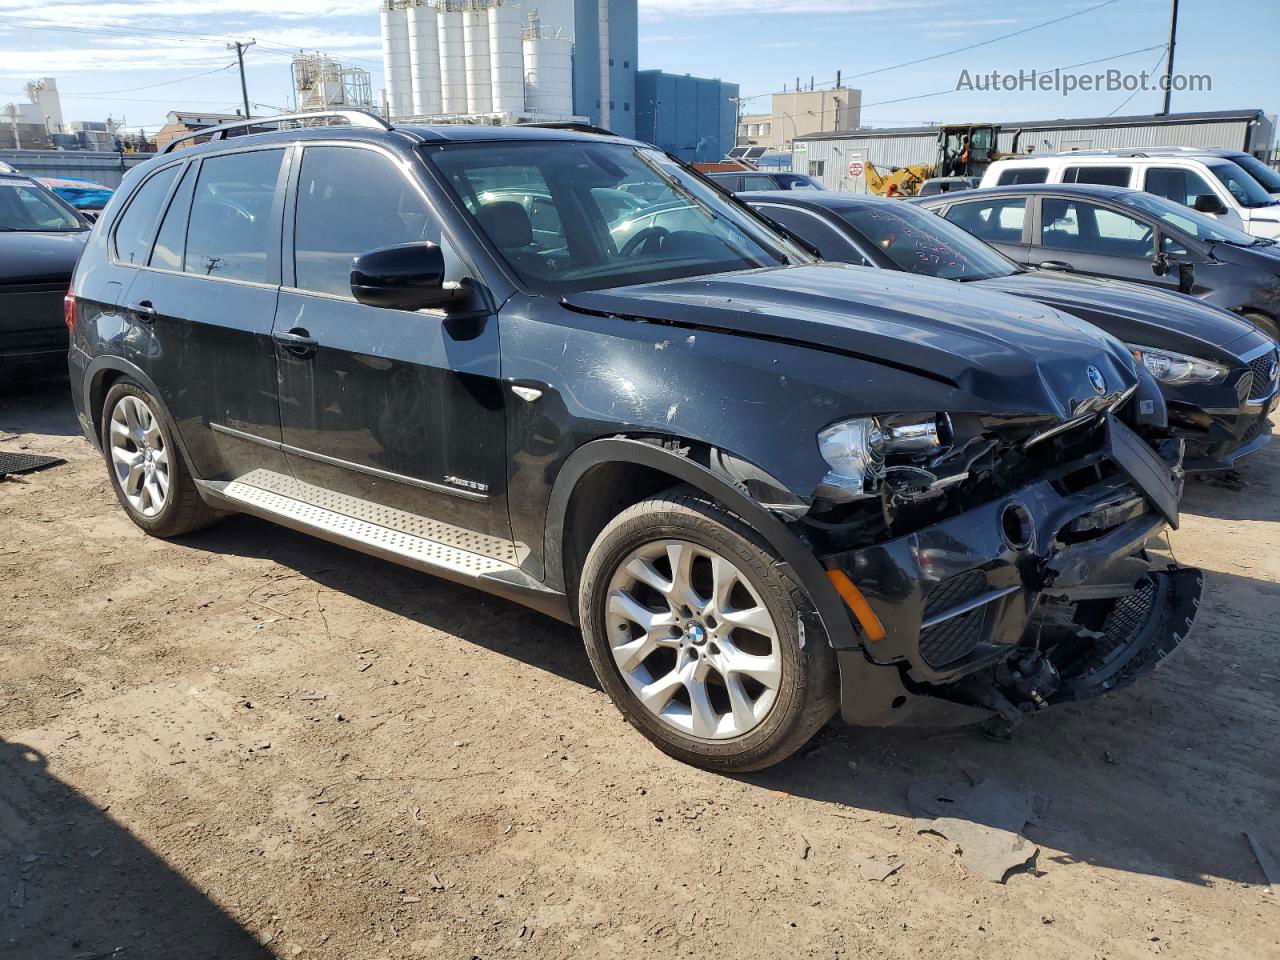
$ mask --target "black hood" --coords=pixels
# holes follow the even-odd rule
[[[70,232],[0,232],[0,284],[34,284],[70,281],[76,262],[84,246],[89,230]]]
[[[1125,390],[1137,381],[1131,356],[1121,343],[1082,320],[1027,300],[948,281],[831,263],[765,269],[571,294],[563,300],[569,308],[803,344],[878,362],[952,385],[978,399],[982,407],[967,412],[1003,412],[1071,418],[1081,403],[1096,402],[1099,394],[1090,381],[1090,366],[1103,376],[1106,396]]]
[[[975,282],[976,286],[1024,297],[1071,314],[1096,325],[1126,343],[1160,348],[1221,361],[1233,361],[1262,343],[1261,336],[1250,323],[1226,311],[1181,294],[1159,290],[1124,281],[1080,276],[1047,270],[1025,272]]]

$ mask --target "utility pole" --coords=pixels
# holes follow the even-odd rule
[[[1171,88],[1174,64],[1174,56],[1176,41],[1176,33],[1178,16],[1179,0],[1172,0],[1172,8],[1169,39],[1167,51],[1166,81],[1164,94],[1162,114],[1168,115],[1170,111]]]
[[[245,120],[251,119],[251,115],[244,66],[244,50],[255,44],[256,40],[245,42],[237,41],[231,44],[227,44],[227,49],[235,49],[238,59],[244,109]]]

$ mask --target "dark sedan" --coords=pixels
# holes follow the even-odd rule
[[[1126,280],[1189,294],[1242,315],[1274,339],[1280,339],[1280,246],[1274,241],[1251,236],[1187,207],[1143,191],[1100,185],[1070,184],[1032,184],[953,193],[914,202],[950,220],[1022,264]]]
[[[789,172],[744,171],[740,173],[712,173],[707,176],[728,192],[759,191],[824,190],[820,182],[806,175]]]
[[[988,245],[946,221],[899,200],[827,192],[820,194],[751,193],[740,198],[817,248],[826,259],[965,282],[1031,299],[1086,319],[1124,341],[1163,386],[1171,423],[1188,442],[1186,469],[1202,471],[1227,468],[1270,440],[1269,414],[1277,402],[1276,346],[1242,318],[1178,294],[1059,271],[1022,268]]]
[[[89,229],[89,223],[61,199],[26,176],[0,172],[0,380],[4,381],[65,371],[68,335],[63,316],[63,299]]]

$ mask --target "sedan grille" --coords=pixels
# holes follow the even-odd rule
[[[1249,362],[1249,368],[1252,374],[1252,386],[1249,392],[1251,401],[1258,401],[1269,397],[1275,388],[1277,379],[1277,353],[1274,349],[1255,358]]]

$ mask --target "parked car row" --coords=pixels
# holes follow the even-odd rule
[[[1245,357],[1267,342],[1245,322],[1179,297],[1052,275],[1027,277],[1001,256],[913,206],[866,207],[865,266],[816,257],[774,208],[766,218],[656,148],[604,134],[532,127],[395,127],[364,113],[337,111],[349,123],[265,131],[262,121],[212,130],[133,169],[92,230],[66,300],[71,391],[85,435],[101,449],[120,505],[143,531],[170,538],[241,511],[507,597],[578,625],[600,684],[642,734],[672,756],[716,770],[756,770],[789,756],[836,711],[865,725],[994,722],[1006,728],[1051,705],[1090,698],[1138,680],[1186,639],[1201,598],[1202,574],[1151,554],[1146,545],[1177,521],[1186,439],[1215,462],[1241,455],[1255,372]],[[966,263],[982,282],[953,283],[951,267],[912,271],[898,240],[922,257]],[[1217,419],[1200,434],[1180,413],[1184,403]],[[1193,348],[1215,368],[1183,370]],[[819,197],[819,192],[778,191],[767,198]]]

